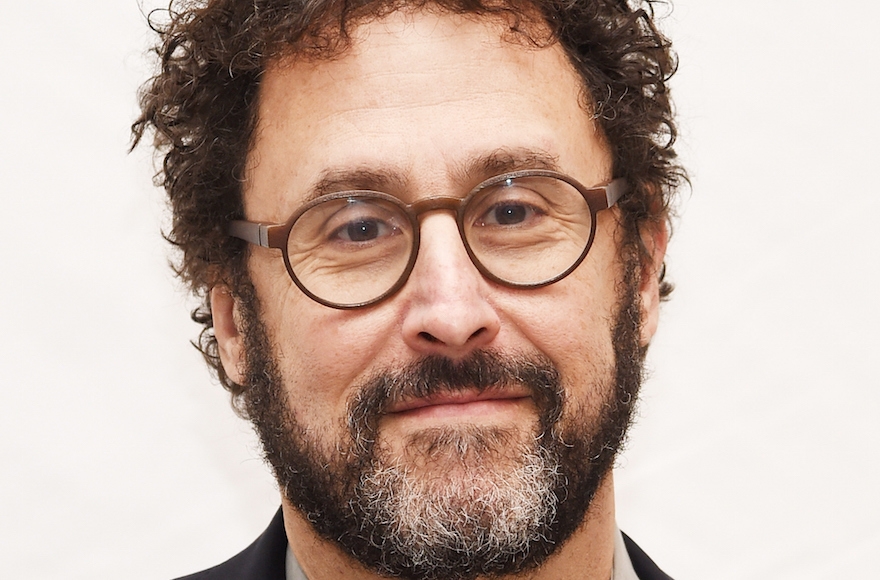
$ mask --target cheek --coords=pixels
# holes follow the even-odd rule
[[[304,425],[313,428],[335,424],[345,420],[348,399],[352,393],[352,386],[365,378],[391,333],[388,321],[382,317],[331,309],[317,304],[306,297],[291,283],[288,288],[276,292],[274,296],[285,296],[272,308],[266,308],[268,328],[290,405]]]
[[[522,295],[516,304],[507,308],[510,322],[527,343],[552,360],[559,370],[569,396],[590,407],[596,402],[597,392],[603,389],[613,377],[615,363],[612,336],[616,318],[618,297],[616,291],[617,269],[614,265],[602,262],[598,264],[585,264],[565,279],[548,287]]]
[[[513,323],[528,340],[558,364],[570,361],[583,361],[610,347],[610,314],[603,305],[596,302],[585,292],[572,291],[561,292],[555,291],[545,298],[536,297],[527,301],[533,304],[522,304],[513,310]]]

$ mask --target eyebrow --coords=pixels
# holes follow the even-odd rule
[[[402,189],[405,185],[406,180],[399,170],[377,166],[365,166],[346,168],[332,168],[324,170],[317,181],[309,190],[304,199],[306,203],[325,195],[342,191],[365,190],[388,191],[396,191]]]
[[[546,151],[519,147],[517,148],[499,148],[489,153],[466,160],[456,171],[457,176],[459,181],[466,182],[477,180],[482,181],[501,174],[526,169],[540,169],[561,172],[558,161],[558,157]]]
[[[560,171],[558,157],[545,151],[518,147],[519,148],[500,148],[488,153],[471,157],[453,167],[451,173],[455,183],[467,184],[463,189],[468,190],[483,181],[501,174],[526,169],[538,169]],[[307,203],[322,196],[342,191],[368,190],[392,193],[406,191],[411,180],[401,168],[363,165],[349,168],[331,168],[324,170],[319,178],[306,194],[303,203]]]

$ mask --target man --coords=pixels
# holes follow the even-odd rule
[[[282,492],[282,508],[264,535],[238,557],[192,578],[363,579],[386,577],[437,579],[516,578],[554,579],[667,578],[614,524],[612,466],[632,416],[646,349],[657,327],[659,301],[670,289],[662,280],[668,202],[683,175],[671,146],[675,132],[665,83],[675,66],[666,41],[655,29],[649,12],[621,1],[545,2],[371,2],[218,0],[174,5],[160,31],[162,71],[145,87],[135,140],[151,125],[165,157],[162,176],[174,212],[170,240],[182,250],[178,271],[205,303],[192,316],[204,326],[200,346],[239,409],[254,424]]]

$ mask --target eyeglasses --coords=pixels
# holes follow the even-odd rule
[[[301,206],[284,224],[231,221],[228,234],[254,244],[281,250],[288,273],[296,285],[312,299],[331,308],[348,309],[372,305],[401,290],[415,264],[420,244],[419,216],[430,211],[454,211],[463,244],[475,267],[489,280],[513,288],[534,288],[554,283],[571,273],[586,257],[595,236],[597,213],[614,205],[628,189],[625,179],[616,179],[601,187],[586,188],[569,176],[546,170],[525,170],[503,174],[484,181],[463,198],[433,197],[406,204],[391,195],[373,191],[344,191],[321,196]]]

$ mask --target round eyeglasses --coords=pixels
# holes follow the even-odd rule
[[[408,204],[388,194],[372,191],[345,191],[323,195],[301,206],[284,224],[231,221],[228,231],[230,235],[264,247],[281,249],[288,273],[296,285],[312,299],[331,308],[346,309],[368,306],[389,297],[402,288],[416,263],[420,241],[419,215],[431,211],[454,211],[463,244],[474,265],[487,279],[509,287],[526,288],[545,286],[566,277],[584,260],[594,239],[597,212],[612,207],[628,188],[624,179],[616,179],[601,187],[586,188],[571,177],[549,170],[523,170],[500,175],[482,182],[464,197],[430,197]]]

